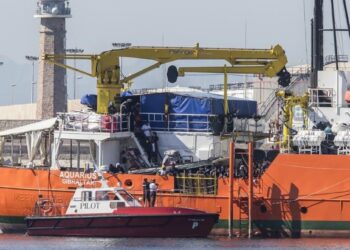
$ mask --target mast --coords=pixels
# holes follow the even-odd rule
[[[323,0],[315,0],[314,5],[314,16],[312,20],[312,71],[312,75],[311,88],[317,88],[317,72],[321,70],[323,70],[324,61],[323,56]]]

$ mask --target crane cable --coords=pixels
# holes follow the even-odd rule
[[[344,47],[343,32],[339,32],[340,34],[340,38],[337,39],[339,39],[340,55],[344,55]],[[338,27],[343,27],[342,20],[342,16],[340,10],[340,4],[337,4],[338,17],[339,25]]]
[[[304,16],[304,31],[305,47],[306,58],[306,62],[307,66],[309,64],[308,59],[309,55],[308,50],[307,35],[307,29],[306,25],[307,27],[306,20],[306,13],[305,0],[303,0],[303,10],[304,14],[303,12]]]

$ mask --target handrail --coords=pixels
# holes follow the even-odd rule
[[[137,147],[140,152],[142,159],[147,165],[149,167],[151,167],[151,163],[148,161],[148,157],[147,153],[146,153],[136,137],[134,133],[131,133],[131,137],[134,141]]]
[[[311,106],[318,107],[328,106],[333,107],[336,103],[336,101],[334,97],[335,96],[333,88],[319,88],[315,89],[311,88],[309,90],[309,103]],[[323,102],[322,100],[323,98]]]
[[[172,131],[195,132],[211,132],[212,129],[210,125],[210,117],[216,117],[216,115],[212,114],[168,114],[167,119],[164,113],[141,113],[141,117],[147,117],[145,118],[150,124],[152,130]],[[183,118],[180,120],[176,120],[176,118]]]
[[[265,117],[265,121],[266,121],[271,117],[267,117],[268,113],[270,112],[272,107],[276,102],[278,100],[276,96],[275,91],[272,91],[264,103],[260,105],[259,109],[257,109],[261,111],[259,112],[262,117]],[[297,82],[305,76],[302,74],[298,74],[293,80],[285,89],[285,90],[289,90],[292,89]]]
[[[63,130],[68,131],[74,131],[85,132],[89,131],[96,132],[103,132],[112,133],[119,132],[130,131],[130,118],[128,114],[101,115],[92,113],[75,112],[75,113],[60,113],[61,120],[63,124]]]

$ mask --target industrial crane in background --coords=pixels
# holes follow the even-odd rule
[[[168,78],[169,82],[175,82],[178,75],[182,75],[186,72],[201,72],[222,73],[226,75],[227,73],[244,74],[258,74],[270,77],[279,75],[281,80],[289,78],[285,68],[287,60],[284,50],[279,44],[269,49],[244,49],[222,48],[201,48],[198,43],[195,47],[130,47],[106,51],[98,55],[78,54],[46,54],[43,59],[48,63],[54,64],[64,68],[70,69],[89,76],[97,78],[97,113],[108,113],[108,107],[112,102],[118,111],[120,107],[120,93],[124,83],[127,83],[136,78],[164,64],[179,60],[225,60],[229,65],[221,67],[192,67],[180,68],[178,72],[174,66],[169,67],[168,72]],[[121,58],[134,58],[152,60],[156,62],[126,77],[122,77],[120,69],[120,62]],[[91,64],[91,73],[60,62],[68,60],[89,60]]]

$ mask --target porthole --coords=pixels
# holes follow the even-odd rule
[[[126,187],[130,187],[134,184],[133,183],[131,179],[126,179],[128,180],[125,180],[124,184]]]
[[[262,213],[266,213],[267,211],[267,206],[266,208],[265,204],[261,204],[260,207],[260,212]]]
[[[308,212],[308,208],[306,207],[301,207],[300,210],[301,213],[306,214]]]

